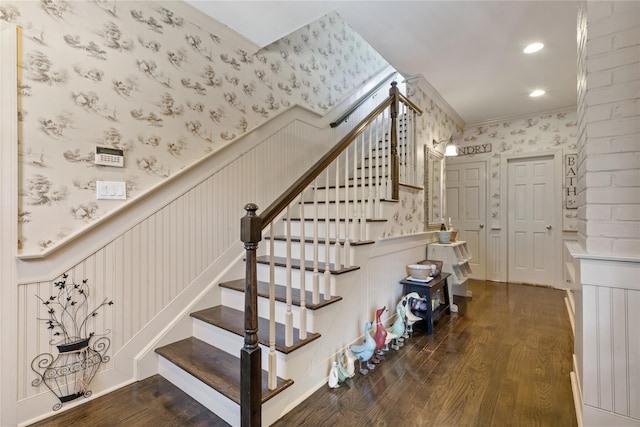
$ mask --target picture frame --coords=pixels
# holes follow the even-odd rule
[[[445,192],[444,183],[444,176],[445,162],[443,154],[435,150],[430,149],[426,146],[424,147],[425,153],[424,157],[425,159],[424,187],[425,195],[424,199],[425,227],[426,231],[432,231],[439,230],[442,222],[445,208],[444,203]]]

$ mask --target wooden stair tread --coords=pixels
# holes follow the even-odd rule
[[[223,329],[240,336],[244,336],[244,312],[220,305],[191,313],[192,317]],[[293,334],[293,345],[288,347],[285,344],[285,325],[276,322],[276,341],[275,346],[277,351],[287,354],[319,338],[321,334],[315,333],[308,333],[306,339],[302,340],[299,339],[299,330],[294,327]],[[258,318],[258,339],[259,343],[269,347],[269,319]]]
[[[350,246],[357,246],[373,244],[376,242],[372,240],[364,240],[362,241],[350,241]],[[281,241],[286,241],[286,236],[280,235],[278,236],[274,236],[274,240]],[[297,243],[301,242],[299,237],[291,237],[291,241]],[[330,244],[336,244],[336,239],[330,237]],[[306,239],[306,243],[313,243],[313,239]],[[344,244],[346,239],[339,239],[340,244]],[[323,244],[325,241],[325,239],[319,239],[319,244]],[[270,240],[270,236],[266,236],[264,240]]]
[[[349,178],[350,183],[347,185],[343,183],[338,184],[338,188],[343,188],[347,187],[352,188],[356,187],[356,188],[360,189],[364,187],[368,188],[370,186],[366,185],[363,186],[363,185],[359,183],[353,184],[354,179],[353,178]],[[324,185],[320,185],[316,187],[319,190],[324,190],[328,188],[330,190],[335,190],[337,186],[333,185],[329,185],[328,187]]]
[[[366,222],[386,222],[387,220],[388,219],[382,218],[366,218]],[[304,221],[307,222],[311,222],[315,220],[312,218],[305,218]],[[328,220],[324,218],[318,218],[317,221],[320,222],[325,222]],[[300,221],[300,218],[290,218],[291,221]],[[331,218],[327,221],[331,222],[335,222],[337,220],[333,218]],[[341,218],[337,221],[344,222],[345,222],[345,218]],[[349,218],[349,222],[353,222],[354,220],[353,218]],[[283,222],[287,220],[287,218],[283,218]],[[357,217],[356,220],[358,219]]]
[[[324,299],[324,294],[320,293],[319,297],[320,301],[318,304],[312,304],[312,291],[306,291],[305,307],[311,310],[316,310],[343,299],[339,296],[334,296],[327,300]],[[221,283],[218,286],[225,288],[234,290],[240,292],[245,292],[245,279],[239,279]],[[258,297],[269,298],[269,282],[258,281],[257,287]],[[275,300],[281,302],[286,302],[286,286],[279,285],[275,285]],[[292,304],[300,307],[300,290],[292,287]]]
[[[168,360],[236,403],[240,405],[240,358],[232,355],[193,337],[184,339],[156,349],[155,352]],[[277,386],[275,390],[268,390],[268,373],[263,369],[262,374],[262,399],[263,403],[293,384],[293,380],[277,378]]]
[[[361,268],[359,266],[343,267],[340,269],[336,269],[332,268],[333,264],[329,264],[329,272],[332,274],[341,274],[356,270]],[[274,259],[274,265],[281,267],[286,267],[286,257],[279,257],[275,256]],[[267,255],[257,257],[257,263],[264,264],[270,264],[270,257]],[[304,266],[305,270],[310,271],[314,271],[313,262],[308,260],[304,262]],[[301,265],[300,260],[296,259],[292,259],[292,265],[291,263],[293,269],[300,269]],[[323,262],[318,262],[318,271],[322,273],[327,269],[327,265]]]
[[[417,186],[410,184],[403,183],[399,183],[399,186],[401,186],[418,189],[423,189],[423,187]],[[334,185],[330,185],[329,187],[323,186],[318,186],[317,189],[320,190],[324,190],[328,188],[330,190],[335,190],[336,186]],[[364,187],[360,184],[355,185],[351,183],[347,186],[350,188],[354,188],[355,187],[359,188]],[[345,188],[347,185],[343,184],[339,184],[337,188]],[[382,199],[380,200],[387,201],[395,201],[397,200],[391,199]],[[351,181],[354,179],[350,178],[349,180]],[[322,201],[318,200],[318,204]],[[364,186],[367,187],[369,186]]]
[[[397,199],[393,199],[381,198],[382,199],[378,199],[382,202],[398,202],[398,200]],[[334,204],[338,203],[343,204],[345,203],[345,200],[338,200],[337,202],[334,200],[329,200],[329,204]],[[307,205],[313,205],[315,201],[303,201],[302,204]],[[317,202],[319,206],[320,205],[326,204],[326,200],[318,200]],[[362,199],[357,199],[356,202],[359,203],[363,203]],[[353,200],[348,201],[352,204]],[[367,201],[366,199],[365,202]]]

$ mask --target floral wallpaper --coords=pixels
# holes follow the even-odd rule
[[[577,120],[575,109],[567,112],[547,113],[530,117],[501,122],[468,127],[464,131],[464,138],[455,141],[460,147],[491,144],[493,150],[489,153],[466,156],[484,159],[489,158],[489,172],[490,176],[488,190],[491,196],[490,211],[492,226],[496,227],[500,225],[500,207],[502,199],[502,194],[500,186],[501,160],[501,154],[531,153],[560,148],[564,154],[576,153],[577,147]],[[577,230],[577,211],[573,209],[567,209],[563,208],[563,230]],[[563,178],[558,181],[563,183]]]
[[[331,13],[250,55],[171,10],[168,2],[95,0],[91,1],[36,1],[3,1],[0,5],[0,19],[22,26],[22,71],[18,89],[20,97],[20,146],[19,249],[21,253],[36,253],[52,246],[126,202],[95,199],[95,180],[125,182],[129,200],[220,147],[233,141],[297,103],[322,115],[389,65],[336,14]],[[124,168],[97,166],[93,163],[96,145],[120,149],[125,153]]]
[[[423,208],[423,192],[407,188],[401,187],[399,201],[391,219],[385,225],[385,229],[380,237],[384,238],[414,234],[424,231]]]

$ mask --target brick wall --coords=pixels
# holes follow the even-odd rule
[[[579,167],[578,188],[579,240],[588,253],[638,257],[640,253],[640,2],[617,1],[613,2],[584,2],[579,6],[578,21],[578,158]]]

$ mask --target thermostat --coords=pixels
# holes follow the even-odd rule
[[[119,149],[104,147],[97,146],[96,151],[94,163],[98,165],[110,166],[117,167],[124,167],[124,151]]]

